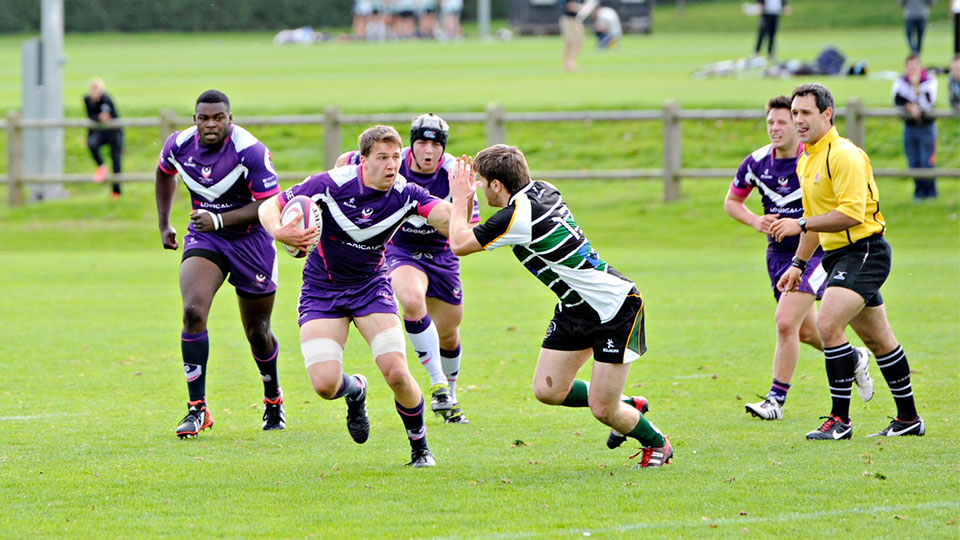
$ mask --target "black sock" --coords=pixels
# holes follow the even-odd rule
[[[181,333],[181,348],[185,374],[187,382],[190,401],[205,400],[205,385],[206,369],[209,351],[208,332],[205,330],[197,334]]]
[[[259,358],[255,352],[251,351],[252,355],[255,360],[263,382],[264,392],[264,397],[272,400],[279,396],[279,385],[277,371],[277,363],[279,347],[279,343],[277,342],[272,352],[268,355],[266,359]]]
[[[834,347],[824,347],[824,351],[826,367],[832,401],[831,415],[840,417],[841,421],[845,423],[850,423],[849,414],[849,408],[855,368],[858,358],[858,353],[848,342]]]
[[[406,408],[395,401],[397,411],[401,418],[406,429],[411,448],[413,450],[427,449],[426,430],[423,414],[424,406],[423,398],[415,408]]]
[[[897,408],[897,419],[909,422],[918,416],[914,401],[908,361],[902,348],[898,345],[892,352],[876,357],[877,362],[894,398]]]
[[[349,400],[355,400],[361,396],[363,389],[358,378],[354,375],[350,375],[342,374],[342,383],[340,388],[337,392],[333,399],[337,399],[344,396]]]

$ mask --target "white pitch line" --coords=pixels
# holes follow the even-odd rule
[[[50,413],[52,414],[34,415],[26,415],[8,416],[4,416],[0,417],[0,421],[13,421],[32,420],[45,418],[49,418],[70,416],[70,413]]]
[[[701,527],[712,525],[742,525],[756,523],[769,523],[816,520],[826,517],[859,514],[873,514],[881,512],[899,512],[915,510],[948,509],[960,508],[960,500],[951,502],[935,502],[912,505],[885,505],[861,508],[857,507],[852,508],[803,513],[795,512],[769,516],[713,518],[679,521],[639,523],[588,529],[579,528],[560,531],[506,533],[471,537],[487,540],[518,538],[553,537],[561,535],[582,536],[589,536],[593,534],[618,533],[644,529],[684,528]],[[433,540],[444,540],[444,537],[438,537]]]

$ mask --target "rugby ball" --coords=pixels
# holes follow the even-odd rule
[[[282,211],[281,216],[281,227],[295,221],[297,228],[302,230],[316,225],[320,234],[322,226],[321,212],[317,204],[310,198],[304,195],[300,195],[294,197],[287,202]],[[281,243],[282,246],[287,253],[296,258],[301,258],[305,257],[316,248],[320,238],[319,233],[307,251]]]

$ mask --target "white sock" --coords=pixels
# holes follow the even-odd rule
[[[428,373],[432,385],[441,384],[446,384],[447,380],[443,372],[439,350],[439,336],[435,325],[428,315],[418,321],[404,321],[408,337],[414,349],[417,353],[420,362]],[[420,331],[415,333],[415,329]]]
[[[458,402],[455,394],[456,382],[458,378],[461,360],[461,350],[459,345],[453,350],[447,350],[441,349],[440,351],[443,371],[446,377],[447,383],[450,389],[450,393],[451,399],[454,403]]]

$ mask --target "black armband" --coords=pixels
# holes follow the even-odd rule
[[[804,272],[808,261],[801,259],[795,255],[792,259],[791,266],[797,268],[801,271],[801,275]]]

